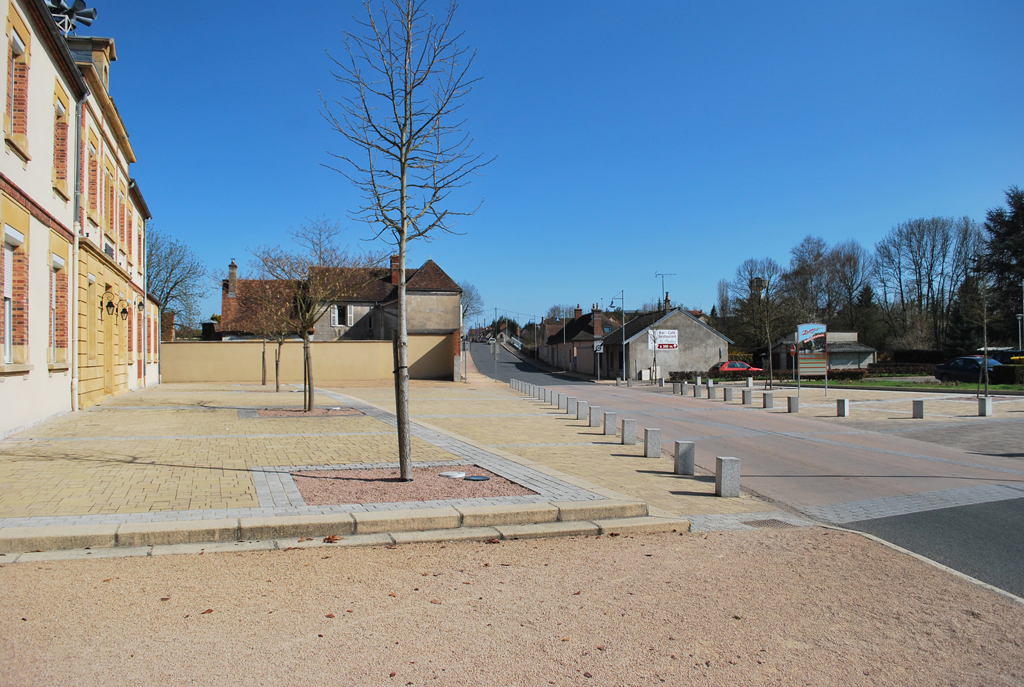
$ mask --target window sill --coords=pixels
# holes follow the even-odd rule
[[[99,227],[99,222],[97,210],[91,209],[87,213],[87,218],[93,227]]]
[[[32,160],[28,152],[28,143],[27,136],[20,134],[5,134],[5,140],[8,146],[14,150],[25,162]]]
[[[51,373],[56,372],[67,372],[70,368],[70,364],[66,362],[57,362],[55,363],[48,363],[48,369]]]
[[[67,182],[62,180],[55,180],[53,183],[53,190],[65,201],[69,201],[71,197]]]
[[[13,376],[18,375],[25,376],[34,369],[34,366],[30,364],[5,364],[0,366],[0,378],[8,376]]]

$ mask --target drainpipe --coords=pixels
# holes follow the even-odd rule
[[[70,316],[69,320],[70,358],[71,382],[70,386],[71,400],[71,411],[79,410],[78,397],[78,291],[79,265],[79,240],[82,229],[80,221],[82,175],[81,174],[81,150],[83,142],[82,131],[82,110],[89,95],[87,91],[76,103],[75,130],[75,149],[73,209],[73,246],[69,284],[72,292],[69,301]]]

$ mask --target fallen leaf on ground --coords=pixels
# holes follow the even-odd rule
[[[213,612],[213,608],[209,608],[205,610],[200,614],[210,614]]]
[[[397,594],[393,592],[389,594],[390,597],[394,597],[397,598]]]
[[[442,603],[438,600],[431,600],[430,603],[435,604],[440,604]]]
[[[332,613],[326,614],[325,618],[331,618],[331,619],[335,618],[335,615]]]
[[[170,600],[170,597],[163,597],[159,599],[162,601],[166,601]]]
[[[326,543],[331,544],[336,543],[339,539],[338,535],[329,535],[323,539],[323,542]]]

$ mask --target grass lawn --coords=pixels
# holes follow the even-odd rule
[[[929,389],[959,391],[975,391],[979,386],[973,383],[969,384],[956,382],[942,383],[937,380],[926,382],[912,382],[883,378],[867,378],[863,380],[849,380],[830,382],[829,387],[882,387],[911,390],[920,389]],[[1024,385],[989,384],[989,391],[1024,391]],[[824,381],[803,381],[801,385],[811,387],[824,387]],[[984,384],[980,388],[984,392]]]

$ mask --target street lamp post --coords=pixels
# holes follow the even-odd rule
[[[768,311],[768,281],[762,277],[756,277],[751,280],[750,286],[752,291],[757,291],[758,300],[762,302],[764,309],[767,348],[769,375],[768,388],[773,388],[773,366],[771,344]]]
[[[619,299],[622,313],[622,320],[620,330],[622,333],[622,345],[621,356],[622,370],[621,377],[623,381],[626,381],[626,356],[625,343],[626,339],[625,334],[625,319],[624,296],[624,289],[617,295],[609,299],[609,307],[611,307],[614,300]]]

